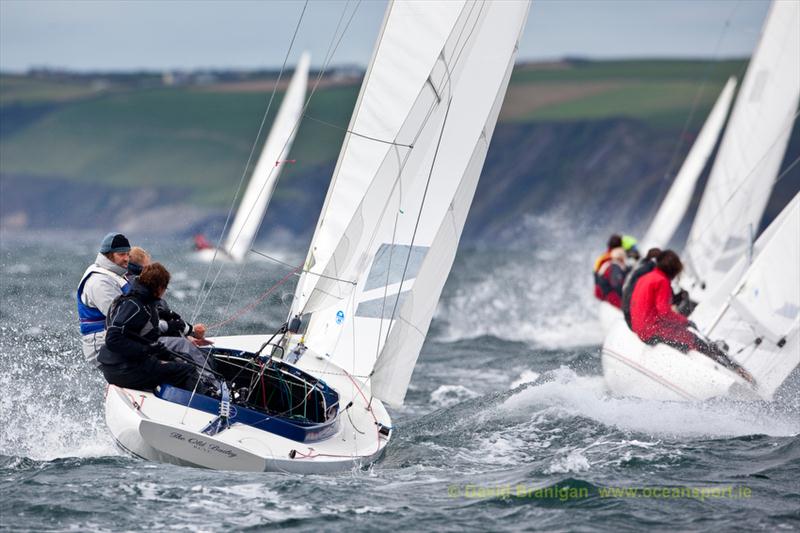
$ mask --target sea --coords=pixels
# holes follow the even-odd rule
[[[703,531],[740,530],[791,531],[800,527],[800,379],[788,382],[775,402],[674,403],[613,396],[605,387],[599,353],[602,339],[592,299],[591,261],[603,241],[577,229],[555,231],[552,221],[532,220],[512,245],[464,245],[459,252],[414,372],[404,406],[390,409],[395,430],[384,456],[373,465],[331,475],[220,472],[148,462],[127,455],[117,448],[104,422],[104,379],[83,360],[78,338],[74,290],[83,271],[93,259],[102,232],[26,232],[0,236],[0,531],[258,531],[276,529],[307,531]],[[179,313],[207,324],[225,323],[210,334],[262,333],[276,329],[285,318],[295,282],[291,279],[246,313],[246,308],[288,273],[288,266],[301,263],[308,242],[258,247],[273,260],[258,256],[243,265],[209,265],[192,261],[188,241],[161,241],[154,235],[130,235],[174,274],[167,298]]]

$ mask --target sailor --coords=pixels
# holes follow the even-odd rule
[[[83,352],[88,361],[95,363],[97,355],[104,342],[106,331],[106,315],[113,301],[127,289],[128,282],[125,276],[129,261],[130,243],[124,235],[112,232],[106,235],[102,241],[94,263],[87,268],[82,277],[77,290],[76,296]]]
[[[625,250],[627,258],[631,261],[631,264],[635,264],[640,258],[640,254],[637,245],[638,241],[635,237],[628,235],[623,235],[621,239],[621,247]]]
[[[212,249],[213,247],[211,243],[207,239],[204,234],[200,233],[193,236],[194,243],[194,249],[197,251],[207,249]]]
[[[618,308],[622,305],[622,289],[628,269],[626,262],[626,254],[622,246],[622,237],[615,234],[609,238],[607,251],[600,255],[594,263],[595,297],[600,300],[605,301]]]
[[[130,249],[129,256],[129,260],[127,268],[126,277],[130,282],[136,277],[140,275],[143,267],[150,263],[150,255],[146,250],[138,246],[134,246]]]
[[[631,297],[636,284],[642,276],[652,271],[656,266],[656,260],[661,251],[659,248],[651,248],[647,253],[645,258],[641,259],[634,269],[626,279],[623,286],[622,299],[622,303],[621,307],[627,324],[631,328],[631,317],[630,313],[631,301]]]
[[[188,356],[197,363],[201,365],[207,364],[213,370],[213,359],[207,358],[207,354],[197,347],[213,344],[205,339],[206,326],[200,323],[193,325],[184,321],[178,313],[172,311],[166,300],[162,298],[155,303],[159,318],[159,331],[162,336],[160,341],[169,349],[178,353]],[[143,268],[151,263],[151,256],[146,250],[137,246],[131,247],[127,278],[131,282],[141,274]]]
[[[158,341],[161,336],[156,302],[163,297],[170,279],[170,273],[159,263],[153,263],[144,267],[140,276],[134,281],[128,294],[119,296],[114,302],[109,311],[106,341],[98,356],[101,370],[108,383],[128,388],[148,390],[164,383],[190,389],[194,387],[198,376],[195,366],[183,361],[174,360],[171,351]]]

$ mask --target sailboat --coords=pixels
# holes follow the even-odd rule
[[[753,384],[733,370],[695,351],[684,354],[665,345],[647,346],[623,323],[615,324],[603,343],[602,358],[605,381],[614,393],[659,399],[699,400],[720,396],[768,400],[798,363],[796,340],[800,300],[795,283],[800,266],[795,248],[800,240],[796,218],[797,196],[756,241],[754,236],[783,158],[800,101],[800,4],[793,2],[774,2],[767,17],[763,34],[745,75],[684,252],[689,281],[683,281],[700,304],[691,316],[701,332],[726,341],[731,359],[754,378]],[[746,345],[740,340],[752,336]]]
[[[152,460],[217,469],[253,471],[329,472],[371,463],[380,457],[394,432],[385,404],[401,405],[437,302],[451,266],[509,81],[529,6],[527,2],[420,2],[390,1],[377,43],[359,95],[309,251],[287,326],[274,335],[217,337],[211,353],[222,376],[218,395],[203,395],[165,385],[150,393],[109,386],[106,397],[106,421],[117,443],[132,454]]]
[[[671,401],[693,401],[725,396],[745,400],[771,400],[778,388],[800,362],[800,266],[800,192],[757,240],[758,254],[748,267],[746,257],[740,258],[738,266],[746,271],[739,277],[737,268],[723,283],[717,294],[700,304],[692,315],[706,324],[698,326],[706,338],[721,338],[725,340],[731,358],[754,378],[754,384],[747,381],[737,372],[694,350],[686,354],[662,344],[651,346],[643,344],[624,322],[615,326],[603,345],[602,358],[605,382],[617,394]]]
[[[208,262],[215,260],[243,261],[251,248],[268,206],[282,169],[285,165],[304,109],[310,61],[310,55],[306,52],[301,55],[269,134],[265,142],[242,199],[232,223],[221,241],[221,245],[218,249],[208,248],[197,250],[194,254],[196,259]]]

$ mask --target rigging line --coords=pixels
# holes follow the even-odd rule
[[[415,241],[430,184],[449,115],[450,107],[452,103],[453,95],[452,69],[442,53],[442,59],[447,77],[447,87],[449,92],[449,96],[445,113],[430,168],[417,217],[410,244],[400,281],[400,290],[405,281],[410,260],[411,254]],[[481,17],[485,4],[483,3],[476,17],[475,21],[465,39],[463,45],[453,59],[453,65],[458,63],[465,48],[475,30]],[[394,321],[400,298],[398,292],[398,296],[395,300],[393,307],[390,323]],[[460,39],[466,26],[465,24],[457,40]],[[388,340],[388,336],[391,330],[387,330],[387,334],[384,343]]]
[[[674,149],[665,172],[660,180],[660,185],[657,200],[661,200],[655,203],[648,219],[652,221],[658,208],[665,198],[666,194],[668,178],[674,174],[674,167],[681,149],[684,143],[684,138],[688,131],[689,126],[695,115],[701,98],[704,92],[712,73],[716,70],[719,56],[719,50],[724,38],[730,27],[731,20],[740,5],[738,1],[734,6],[728,17],[724,22],[722,31],[717,40],[710,58],[704,70],[700,86],[696,93],[689,113],[684,123],[682,130],[679,135]],[[741,81],[741,72],[739,78]]]
[[[308,5],[308,0],[306,0],[297,23],[284,58],[280,73],[277,81],[273,89],[270,101],[271,104],[284,71],[293,47]],[[243,261],[231,292],[229,300],[225,307],[224,314],[227,314],[233,301],[236,292],[240,283],[245,264]],[[271,166],[270,172],[261,189],[257,198],[257,201],[264,192],[264,189],[275,171],[276,166]],[[235,245],[241,235],[245,225],[242,224],[232,242],[231,246]],[[245,220],[249,219],[255,207],[255,202],[250,208],[246,217]],[[280,154],[283,154],[289,142],[289,138],[287,138],[281,151]],[[267,115],[265,113],[259,132],[259,137]],[[246,168],[248,168],[254,152],[251,150],[250,158],[248,160],[248,164]],[[209,287],[209,292],[212,290]]]
[[[337,34],[346,13],[347,5],[343,11],[336,29],[332,38],[331,44],[327,53],[325,62],[317,77],[317,79],[311,93],[308,97],[303,112],[307,108],[318,87],[322,77],[327,70],[334,55],[342,39],[348,30],[351,23],[360,5],[361,0],[359,0],[356,5],[338,39],[337,41],[336,39]],[[263,217],[257,226],[255,234],[257,234],[263,223]],[[290,276],[302,269],[302,265],[294,269],[290,274]],[[241,275],[237,276],[237,283],[233,289],[237,288]],[[299,126],[300,118],[295,123],[295,129]],[[233,299],[233,292],[228,305],[229,306]],[[223,322],[217,325],[222,325],[229,322],[230,320]],[[284,145],[284,150],[288,142],[288,138],[286,143]],[[243,270],[239,270],[241,274]],[[242,269],[245,267],[242,264]],[[226,307],[226,313],[228,308]]]
[[[405,279],[410,261],[411,249],[413,248],[416,236],[419,226],[424,206],[438,155],[446,125],[452,100],[452,94],[446,107],[445,115],[439,137],[434,154],[433,159],[423,194],[422,201],[415,225],[410,244],[409,253],[406,259],[403,272],[400,283],[401,289]],[[400,298],[398,293],[398,298],[395,300],[390,320],[394,321]],[[385,339],[388,340],[389,330]]]
[[[711,223],[721,217],[722,208],[726,207],[741,191],[744,186],[751,179],[764,161],[770,154],[787,131],[792,129],[796,120],[800,114],[800,110],[798,110],[784,128],[778,134],[770,145],[761,157],[741,180],[721,205],[715,216],[711,219]],[[690,236],[685,247],[687,250],[692,243],[699,241],[712,227],[710,223],[698,233],[697,237]],[[797,159],[773,181],[773,185],[783,178],[788,171],[797,163]]]
[[[390,248],[383,295],[381,309],[378,334],[376,341],[376,352],[375,361],[380,356],[380,352],[383,324],[385,317],[385,309],[392,263],[393,254],[396,243],[397,230],[399,223],[399,216],[402,211],[399,207],[403,205],[403,200],[402,181],[401,176],[402,166],[398,165],[398,177],[396,178],[398,182],[398,210],[395,214],[395,218]],[[402,290],[402,282],[398,289],[397,297],[399,300]],[[395,153],[399,163],[400,155],[395,148]]]
[[[432,102],[413,137],[411,146],[415,145],[417,141],[422,134],[432,115],[437,108],[437,102]],[[382,213],[385,213],[394,190],[398,186],[398,181],[401,176],[406,164],[410,157],[411,153],[410,151],[405,154],[401,163],[400,168],[393,184],[389,195],[382,209]],[[315,231],[315,237],[321,226],[328,208],[327,202],[329,198],[326,198],[326,203],[320,216],[320,220]],[[376,226],[376,230],[372,234],[369,240],[367,247],[371,247],[376,236],[377,228],[383,220],[382,214]],[[334,174],[331,184],[329,188],[329,192],[335,185],[338,175]],[[364,198],[361,199],[358,210],[364,203]],[[470,11],[474,10],[474,5],[470,5]],[[383,162],[378,170],[378,173],[383,166]],[[451,82],[448,74],[448,81]],[[462,34],[464,28],[462,26]],[[345,143],[348,141],[346,137]],[[440,55],[444,52],[442,51]]]
[[[353,285],[356,285],[356,282],[349,280],[334,277],[316,273],[310,271],[306,269],[302,269],[298,270],[296,266],[282,261],[252,248],[251,247],[250,251],[260,256],[273,261],[279,264],[289,267],[294,271],[298,271],[298,273],[306,273],[327,279],[332,279],[330,280],[346,283]]]
[[[420,138],[434,113],[438,109],[441,98],[438,96],[439,92],[443,93],[446,87],[452,95],[452,78],[450,70],[447,66],[447,61],[444,55],[445,50],[447,46],[447,41],[438,55],[445,64],[445,72],[440,80],[441,84],[446,76],[448,84],[441,86],[438,92],[429,77],[430,83],[425,84],[434,91],[436,98],[430,105],[416,132],[412,141],[412,145],[415,145],[418,139]],[[381,211],[381,215],[376,226],[371,235],[367,247],[368,249],[373,245],[377,234],[378,226],[382,223],[384,214],[387,210],[395,189],[399,189],[402,184],[401,180],[404,169],[411,156],[411,152],[407,152],[399,165],[399,169],[392,185],[392,188],[385,202]],[[466,41],[454,54],[454,59],[453,64],[457,64],[462,52],[466,47]],[[457,45],[466,27],[465,23],[461,28],[461,33],[456,39]],[[470,13],[466,16],[467,20],[475,8],[475,4],[470,4]],[[467,40],[474,30],[478,22],[475,23],[470,31]],[[364,198],[362,198],[360,205],[364,205]],[[379,170],[383,167],[383,162]]]
[[[336,37],[347,10],[347,3],[345,5],[325,57],[323,67],[318,74],[317,78],[311,92],[307,98],[302,110],[293,126],[292,133],[286,140],[282,148],[281,153],[285,151],[289,142],[289,138],[293,137],[299,127],[305,112],[320,83],[321,79],[327,70],[336,50],[348,28],[360,4],[360,0],[359,1],[350,16],[347,24],[335,45],[333,44]],[[228,307],[232,301],[241,276],[238,275],[236,284],[229,300]],[[263,224],[263,216],[256,227],[255,234],[257,235]],[[259,197],[263,194],[269,180],[266,180],[259,192]],[[249,218],[252,215],[255,205],[253,205],[245,218]],[[243,228],[241,228],[235,239],[237,241]],[[276,167],[272,167],[270,171],[270,177],[274,171]],[[244,263],[240,268],[240,274],[244,268]]]
[[[281,150],[281,154],[285,152],[290,138],[294,135],[302,119],[303,114],[308,106],[316,88],[324,72],[324,68],[318,74],[314,89],[307,98],[299,116],[295,121],[290,135],[285,142]],[[345,13],[347,5],[346,4],[340,17],[339,23],[334,33],[334,39]],[[253,212],[255,205],[252,205],[245,218],[245,219],[249,219]],[[270,179],[266,179],[259,193],[259,199],[264,190],[269,180]],[[268,177],[270,177],[277,167],[277,165],[271,167]],[[241,233],[242,229],[240,229],[234,240],[235,243],[238,239]],[[330,44],[325,56],[327,59],[330,54]],[[256,235],[261,226],[260,223],[256,231]],[[324,62],[325,68],[328,64]],[[287,52],[287,57],[288,59],[289,52]]]
[[[195,310],[192,316],[192,322],[195,321],[201,309],[201,305],[205,303],[205,299],[201,299],[204,288],[213,265],[216,259],[226,231],[230,222],[231,216],[252,160],[257,145],[264,127],[269,112],[273,103],[276,92],[284,71],[287,60],[304,15],[308,4],[308,0],[306,0],[299,18],[288,50],[271,95],[266,109],[262,117],[256,137],[253,141],[247,161],[241,176],[222,229],[216,247],[199,292]],[[213,288],[213,284],[209,287],[208,292]]]
[[[776,178],[773,183],[773,186],[783,179],[799,162],[800,164],[800,155],[798,155],[798,157]]]
[[[297,267],[296,269],[289,273],[269,288],[256,299],[252,302],[238,311],[234,314],[226,319],[220,322],[207,326],[208,329],[215,329],[227,324],[244,315],[251,311],[268,296],[292,277],[301,267]]]
[[[394,142],[381,139],[364,134],[358,133],[353,130],[319,119],[304,113],[304,117],[313,121],[350,134],[359,137],[385,144],[413,149],[413,145]]]

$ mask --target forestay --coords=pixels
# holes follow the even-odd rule
[[[768,228],[759,243],[762,247],[750,266],[728,296],[727,301],[705,332],[711,338],[722,338],[729,344],[731,356],[755,377],[760,395],[770,399],[777,388],[800,362],[800,345],[798,333],[800,329],[800,229],[800,192]],[[716,302],[708,301],[700,304],[697,309],[701,317],[709,317],[709,307],[716,307]]]
[[[299,125],[304,108],[310,58],[309,53],[303,53],[298,63],[272,127],[262,150],[233,222],[223,244],[223,248],[235,261],[242,261],[249,251],[255,239],[281,171],[284,165]]]
[[[693,195],[696,184],[716,144],[729,111],[736,85],[736,79],[732,76],[725,85],[672,184],[667,195],[662,202],[645,235],[642,249],[645,251],[653,247],[663,248],[667,247],[675,231],[683,219]]]
[[[396,17],[451,19],[425,75],[420,77],[414,98],[392,141],[398,144],[387,150],[385,145],[372,141],[372,147],[383,154],[327,263],[309,292],[297,296],[308,324],[305,341],[312,350],[328,355],[339,365],[362,377],[372,375],[371,391],[378,398],[393,404],[401,404],[423,341],[452,262],[510,76],[518,42],[528,12],[527,2],[449,2],[442,4],[396,2],[390,6],[379,51]],[[320,261],[315,248],[324,219],[319,226],[309,257]],[[417,40],[416,31],[400,36],[409,46]],[[346,160],[354,135],[348,137],[340,162]],[[343,187],[341,171],[332,187]],[[333,190],[325,216],[333,212]],[[363,90],[361,108],[365,105],[370,94]],[[392,106],[391,95],[385,95],[384,106]],[[378,52],[371,70],[376,71],[380,56]]]
[[[800,98],[800,2],[773,2],[762,35],[745,76],[687,242],[684,257],[688,273],[694,281],[691,291],[694,298],[700,300],[717,285],[739,258],[745,255],[755,235],[785,152]]]

